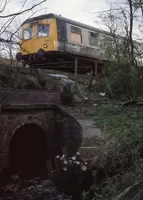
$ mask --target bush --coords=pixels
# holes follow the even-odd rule
[[[143,169],[142,171],[143,163],[143,125],[142,121],[143,117],[143,107],[124,107],[116,105],[104,105],[97,108],[93,111],[88,113],[93,116],[96,123],[103,131],[106,139],[106,144],[99,150],[98,154],[98,158],[96,161],[95,165],[97,169],[103,169],[106,175],[102,181],[98,191],[100,198],[98,199],[110,200],[119,193],[126,188],[133,185],[137,181],[143,180]]]
[[[138,72],[137,66],[134,66],[127,62],[120,65],[119,66],[111,64],[106,66],[105,65],[104,71],[105,85],[105,89],[107,94],[110,98],[117,99],[128,99],[132,98],[133,99],[137,97],[140,93],[139,88],[141,88],[141,84]]]

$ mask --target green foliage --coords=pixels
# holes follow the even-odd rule
[[[106,136],[108,136],[109,141],[113,136],[117,139],[122,142],[123,141],[128,143],[128,139],[132,139],[132,145],[134,144],[136,147],[138,141],[139,142],[143,143],[143,125],[142,121],[143,117],[143,108],[141,107],[124,107],[116,105],[104,105],[100,107],[99,107],[95,110],[90,112],[89,114],[93,116],[94,116],[94,120],[96,121],[96,124],[100,126],[105,133],[107,133]]]
[[[74,84],[72,84],[71,89],[71,91],[73,94],[83,98],[85,95],[85,89],[84,85],[83,87],[77,83],[74,82]]]
[[[107,176],[100,188],[99,194],[101,195],[99,199],[102,200],[111,200],[115,196],[121,192],[128,187],[133,185],[137,181],[143,180],[143,161],[142,157],[143,153],[142,148],[143,150],[143,125],[142,121],[143,117],[143,107],[134,107],[132,106],[128,107],[124,107],[116,105],[103,105],[89,112],[89,115],[93,116],[95,123],[101,128],[105,135],[106,143],[98,152],[98,158],[96,162],[97,168],[102,168],[106,171]]]
[[[56,79],[56,78],[49,76],[46,74],[38,73],[40,72],[34,73],[35,72],[27,73],[22,73],[17,69],[16,69],[5,68],[0,70],[0,86],[3,87],[9,88],[26,89],[45,89],[49,90],[56,89],[61,89],[61,91],[64,85],[60,82],[61,81]]]
[[[103,37],[103,40],[100,47],[104,52],[105,58],[112,62],[106,65],[104,69],[105,87],[106,93],[110,98],[117,99],[133,99],[139,96],[141,91],[141,82],[138,74],[138,68],[137,64],[140,57],[140,45],[136,43],[136,42],[132,40],[132,32],[130,32],[133,27],[130,27],[129,18],[128,14],[122,5],[120,8],[116,10],[112,9],[102,14],[101,18],[104,24],[109,28],[110,34]],[[136,3],[137,6],[137,0],[133,3]]]
[[[40,89],[41,87],[38,81],[37,77],[33,76],[29,74],[22,74],[18,72],[19,73],[12,73],[10,77],[9,78],[8,85],[9,87],[13,86],[15,88],[27,88],[29,85],[29,89]]]
[[[101,194],[100,198],[101,196],[100,200],[108,200],[115,199],[113,198],[122,192],[127,188],[134,185],[137,181],[138,183],[143,181],[143,161],[142,159],[138,159],[131,167],[128,171],[120,175],[118,174],[114,176],[107,179],[104,184],[104,187],[102,187],[101,192],[102,196]],[[129,200],[135,195],[133,194],[137,191],[133,191],[133,193],[128,194],[128,198],[125,199]]]
[[[104,69],[105,90],[107,94],[109,97],[117,100],[118,99],[133,99],[141,95],[141,82],[139,78],[137,67],[128,63],[124,63],[123,65],[119,65],[119,66],[111,64],[106,66]]]

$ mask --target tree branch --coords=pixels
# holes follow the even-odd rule
[[[36,4],[35,4],[31,7],[22,11],[15,13],[7,15],[0,15],[0,18],[7,18],[20,15],[30,11],[34,9],[36,7],[47,1],[48,0],[44,0],[40,2]]]

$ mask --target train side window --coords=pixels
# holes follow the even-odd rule
[[[81,29],[77,27],[71,26],[71,41],[73,42],[82,43],[82,30]]]
[[[49,25],[47,24],[40,24],[42,25],[38,25],[37,30],[37,37],[44,37],[49,35]]]
[[[29,28],[25,28],[23,31],[23,39],[26,40],[33,38],[32,37],[32,27],[27,27]]]
[[[98,46],[98,43],[99,39],[98,41],[99,34],[95,32],[89,32],[89,45],[94,46]]]

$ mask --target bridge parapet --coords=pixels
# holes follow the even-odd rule
[[[56,105],[60,105],[61,99],[60,101],[60,96],[61,96],[60,92],[55,91],[43,90],[36,90],[18,89],[8,89],[2,88],[4,89],[0,89],[0,104],[4,104],[2,105],[9,104],[30,104],[28,105],[35,104],[40,104]]]

